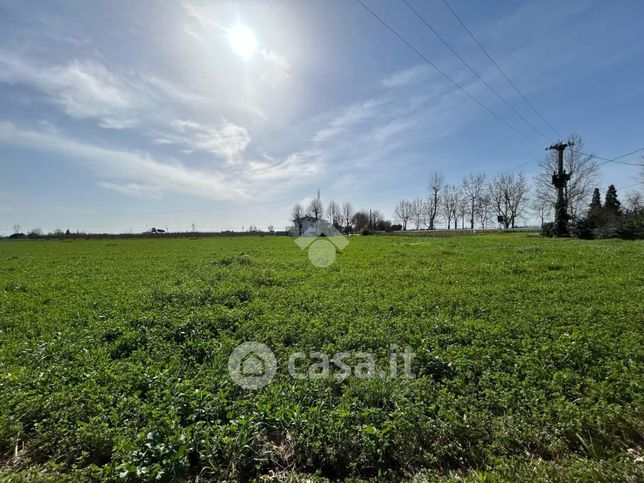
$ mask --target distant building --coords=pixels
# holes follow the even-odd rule
[[[293,220],[294,225],[294,229],[292,232],[292,236],[301,236],[305,234],[308,236],[317,236],[317,232],[316,221],[317,221],[314,217],[307,215],[297,218]]]
[[[341,236],[341,234],[329,221],[322,219],[317,220],[311,216],[307,215],[293,220],[294,224],[294,228],[291,232],[292,236],[316,237],[321,236],[330,237]]]

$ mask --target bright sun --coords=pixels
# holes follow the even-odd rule
[[[256,38],[254,32],[249,28],[241,24],[237,24],[229,30],[228,36],[231,47],[237,54],[246,59],[256,52],[257,46]]]

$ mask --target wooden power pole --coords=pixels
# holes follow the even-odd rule
[[[567,204],[564,195],[564,191],[567,183],[572,173],[566,173],[563,164],[563,156],[565,148],[573,146],[574,142],[557,143],[546,149],[557,151],[557,172],[553,173],[552,178],[552,183],[557,190],[557,200],[555,206],[555,236],[560,237],[565,237],[569,236],[568,226],[568,222],[570,218],[567,212]]]

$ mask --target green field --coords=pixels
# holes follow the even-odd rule
[[[394,236],[354,237],[329,269],[315,268],[291,238],[275,237],[1,242],[0,249],[0,477],[7,479],[128,479],[132,480],[289,478],[474,479],[643,481],[644,463],[635,461],[643,451],[644,297],[644,242],[543,239],[529,233],[441,238]],[[378,370],[388,367],[391,344],[412,349],[415,378],[293,379],[285,368],[291,352],[369,352],[377,356]],[[275,352],[279,367],[276,377],[260,391],[244,390],[232,381],[227,368],[230,352],[243,341],[264,342]]]

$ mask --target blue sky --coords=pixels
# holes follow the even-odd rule
[[[458,91],[353,0],[201,2],[62,1],[0,2],[0,233],[9,234],[17,223],[25,231],[35,227],[108,232],[141,231],[155,226],[178,230],[240,229],[247,225],[285,227],[294,202],[305,202],[320,188],[323,200],[352,201],[354,207],[377,208],[390,217],[397,199],[424,195],[429,174],[439,169],[450,182],[458,183],[467,172],[482,170],[490,175],[522,165],[521,171],[532,178],[546,146],[556,140],[554,133],[530,110],[478,49],[441,0],[409,1],[473,67],[547,136],[536,133],[484,87],[401,2],[373,0],[365,2],[470,93],[533,140],[524,139]],[[450,4],[522,91],[560,133],[582,135],[586,151],[610,158],[644,146],[644,43],[644,1],[479,1],[450,0]],[[638,168],[608,163],[602,167],[600,187],[612,182],[626,191],[636,189]],[[238,23],[247,26],[256,36],[257,50],[245,59],[229,43],[229,30]]]

